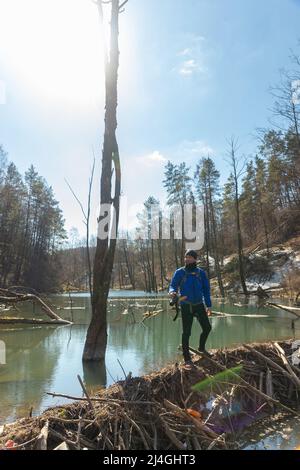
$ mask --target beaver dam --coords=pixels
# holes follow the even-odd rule
[[[0,447],[20,449],[70,449],[113,450],[145,449],[149,450],[178,449],[182,450],[221,449],[237,449],[244,432],[253,426],[268,420],[278,412],[291,416],[300,416],[299,400],[300,384],[299,351],[291,340],[278,343],[269,343],[245,345],[234,349],[214,350],[212,357],[200,356],[192,347],[194,367],[190,370],[177,363],[151,374],[133,378],[130,373],[125,380],[118,382],[90,397],[80,378],[84,397],[66,397],[75,401],[70,404],[49,409],[38,417],[21,419],[13,423],[0,427]],[[51,392],[55,396],[66,396]]]

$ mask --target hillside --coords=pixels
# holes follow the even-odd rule
[[[270,247],[269,252],[264,248],[253,252],[245,256],[244,260],[246,271],[246,284],[249,291],[255,291],[259,286],[263,289],[268,289],[273,291],[277,291],[280,295],[287,296],[292,300],[296,300],[297,295],[300,291],[300,234],[283,243],[274,245]],[[223,267],[224,285],[229,291],[238,292],[241,290],[237,262],[237,255],[230,255],[224,259]],[[212,288],[215,294],[217,287],[217,282],[215,278],[211,280]]]

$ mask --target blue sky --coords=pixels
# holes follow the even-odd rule
[[[279,81],[279,68],[289,66],[290,48],[296,51],[299,38],[300,0],[129,0],[120,19],[120,59],[118,132],[123,178],[122,191],[133,211],[151,194],[164,201],[165,193],[162,184],[164,166],[168,159],[177,162],[185,161],[193,167],[201,156],[211,154],[221,174],[223,184],[230,171],[225,161],[228,140],[233,134],[240,139],[240,151],[248,155],[254,152],[257,143],[253,135],[256,128],[267,126],[272,100],[268,88]],[[103,74],[102,41],[96,6],[88,0],[0,0],[0,101],[0,142],[22,173],[32,164],[53,188],[65,216],[67,230],[74,225],[84,234],[81,213],[64,180],[68,180],[82,201],[87,199],[87,186],[94,152],[96,156],[96,174],[93,197],[93,213],[92,230],[96,231],[96,222],[103,128]]]

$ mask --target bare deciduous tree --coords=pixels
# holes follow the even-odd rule
[[[229,160],[232,170],[233,180],[234,184],[235,202],[236,223],[237,235],[237,242],[239,265],[239,270],[241,283],[244,294],[248,295],[245,279],[244,263],[243,258],[243,247],[241,227],[240,214],[239,191],[239,179],[242,175],[246,164],[246,159],[240,168],[240,160],[237,156],[238,145],[237,140],[232,137],[230,141]]]
[[[119,220],[119,212],[121,185],[121,174],[119,152],[116,136],[117,120],[117,87],[119,60],[118,38],[119,30],[119,14],[126,2],[119,4],[119,0],[111,0],[110,45],[109,51],[105,51],[105,122],[104,139],[102,155],[102,167],[100,193],[100,214],[98,218],[98,225],[107,220],[104,225],[106,236],[98,236],[95,256],[94,260],[93,279],[92,316],[88,329],[83,354],[83,361],[98,361],[104,359],[107,345],[107,300],[111,279],[116,245]],[[103,27],[103,19],[102,0],[97,0],[97,4]],[[114,185],[114,197],[112,197],[112,177],[114,172],[115,176]]]

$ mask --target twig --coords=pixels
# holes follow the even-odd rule
[[[150,450],[150,448],[146,439],[143,433],[140,428],[134,420],[130,417],[123,411],[123,414],[128,421],[133,425],[140,435],[144,444],[146,450]]]
[[[51,434],[58,439],[63,442],[65,442],[70,446],[76,450],[77,450],[77,443],[67,438],[60,433],[55,430],[54,430],[51,428],[49,428],[49,433]],[[93,449],[97,449],[97,447],[91,443],[86,441],[86,440],[81,437],[80,440],[85,446],[90,448]]]
[[[176,435],[175,434],[169,427],[166,422],[162,417],[163,416],[159,416],[159,420],[161,423],[163,427],[166,434],[177,449],[181,450],[185,450],[185,447],[183,443],[177,439]]]
[[[194,418],[190,415],[184,410],[180,408],[176,405],[165,399],[164,402],[165,407],[170,409],[178,413],[183,417],[186,419],[188,419],[193,422],[196,427],[207,434],[211,437],[215,438],[219,436],[207,426],[200,421]]]
[[[119,6],[119,10],[123,10],[122,9],[128,1],[129,0],[124,0],[124,2]]]
[[[143,405],[147,404],[148,405],[156,405],[156,403],[152,401],[132,401],[115,399],[105,398],[90,397],[91,402],[92,401],[99,402],[105,402],[109,403],[136,405],[136,404]],[[87,398],[81,397],[71,396],[63,394],[60,394],[52,392],[47,392],[45,393],[54,397],[61,397],[76,401],[87,401]]]
[[[225,433],[224,433],[220,435],[213,441],[211,443],[208,447],[207,450],[209,450],[213,449],[214,446],[220,441],[221,441],[221,439],[225,437]]]
[[[288,370],[293,379],[294,383],[300,388],[300,380],[297,376],[293,370],[286,357],[285,354],[284,350],[281,348],[277,342],[275,342],[274,345],[278,352],[281,359]]]
[[[84,423],[92,424],[96,421],[94,420],[87,419],[81,418],[75,419],[66,419],[58,417],[53,416],[49,416],[49,420],[52,420],[60,422],[67,424],[75,424],[80,422]]]
[[[122,370],[125,377],[125,381],[127,378],[127,376],[125,371],[119,359],[117,359],[118,362]]]
[[[95,412],[94,406],[91,400],[84,384],[83,383],[83,382],[79,374],[78,373],[77,377],[80,384],[84,393],[86,396],[88,402],[92,410]]]
[[[244,384],[250,389],[261,396],[266,400],[271,402],[291,413],[297,416],[300,416],[300,413],[288,407],[277,400],[276,400],[261,392],[256,388],[251,385],[245,380],[237,374],[235,373],[234,373],[231,369],[230,374],[236,377]],[[220,369],[225,371],[229,371],[228,370],[227,368],[216,361],[209,357],[205,356],[205,359],[212,363],[213,364]],[[194,352],[199,354],[199,351],[196,350],[190,347],[190,350]]]
[[[39,437],[37,436],[32,439],[21,444],[17,444],[13,446],[13,449],[16,449],[24,447],[33,442],[37,440],[36,439]]]
[[[283,375],[291,380],[298,386],[300,386],[300,381],[297,376],[293,373],[289,373],[284,369],[272,360],[261,353],[252,347],[248,345],[244,344],[243,346],[248,350],[252,352],[265,361],[274,368],[281,372]],[[275,342],[275,348],[276,346],[277,342],[276,344]],[[279,345],[277,345],[280,349]],[[284,353],[283,349],[282,352]]]

